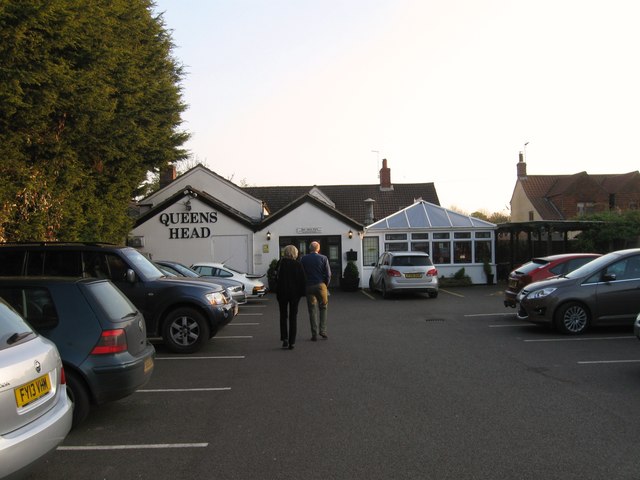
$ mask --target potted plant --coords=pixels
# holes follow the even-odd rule
[[[354,291],[358,289],[360,281],[358,268],[353,261],[348,261],[343,273],[341,280],[341,286],[343,290],[350,291]]]
[[[268,287],[270,291],[274,292],[277,287],[277,277],[278,259],[273,259],[270,263],[269,267],[267,271]]]
[[[493,284],[494,276],[491,265],[490,265],[489,261],[486,257],[483,262],[483,270],[487,280],[487,285],[491,285]]]

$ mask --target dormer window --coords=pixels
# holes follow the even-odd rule
[[[587,215],[595,213],[595,203],[593,202],[578,202],[577,205],[577,215],[580,216]]]

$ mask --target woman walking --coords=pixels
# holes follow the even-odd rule
[[[305,296],[305,274],[302,266],[297,259],[298,255],[298,250],[294,245],[289,245],[284,248],[283,255],[278,264],[277,271],[277,285],[276,289],[279,306],[280,316],[280,328],[282,348],[293,349],[295,344],[297,329],[297,320],[298,306],[300,298]]]

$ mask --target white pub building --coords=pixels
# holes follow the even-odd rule
[[[354,260],[360,273],[360,286],[366,288],[372,266],[384,250],[420,250],[429,253],[441,276],[451,276],[463,267],[474,283],[487,283],[483,271],[483,261],[487,258],[495,271],[495,224],[441,208],[433,183],[392,184],[387,161],[383,160],[379,185],[282,186],[264,187],[238,187],[200,164],[177,178],[174,169],[162,175],[160,189],[138,203],[139,214],[127,242],[154,260],[171,260],[190,265],[196,262],[223,262],[236,270],[265,275],[271,261],[278,258],[285,245],[294,244],[304,256],[311,241],[320,241],[322,253],[329,258],[333,276],[331,286],[337,285],[348,260]]]

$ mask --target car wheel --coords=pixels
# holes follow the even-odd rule
[[[430,291],[432,292],[428,292],[429,298],[437,298],[438,296],[438,291]]]
[[[556,326],[562,332],[566,334],[580,334],[586,331],[590,323],[590,315],[587,309],[582,304],[575,302],[570,302],[560,307],[555,316]]]
[[[85,420],[89,413],[91,408],[91,402],[87,386],[80,376],[73,372],[65,370],[65,374],[67,390],[67,395],[74,404],[72,425],[75,427],[82,423]]]
[[[375,291],[374,284],[372,277],[370,277],[369,280],[369,289],[372,293],[373,292]]]
[[[163,332],[163,339],[168,348],[175,353],[192,353],[200,349],[203,345],[210,337],[209,327],[204,317],[196,309],[184,307],[173,310],[168,314],[164,323]]]

